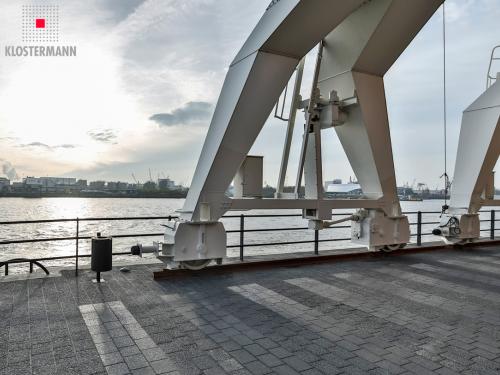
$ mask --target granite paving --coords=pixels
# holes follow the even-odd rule
[[[348,260],[320,264],[192,275],[154,281],[152,273],[159,268],[159,264],[131,266],[128,273],[120,272],[118,267],[104,274],[105,284],[91,282],[96,277],[90,270],[81,271],[77,278],[70,269],[55,277],[0,281],[0,375],[29,374],[232,374],[385,374],[500,374],[500,248],[482,246],[477,247]]]

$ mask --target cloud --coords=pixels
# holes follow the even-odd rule
[[[32,143],[22,144],[21,144],[16,147],[25,148],[39,148],[44,149],[48,151],[53,151],[57,149],[71,149],[76,147],[76,145],[70,144],[50,145],[40,142],[30,142]]]
[[[104,143],[109,143],[116,144],[115,140],[116,140],[117,136],[113,130],[111,129],[103,129],[101,130],[91,130],[86,133],[93,139],[93,140]]]
[[[64,38],[78,45],[78,58],[69,62],[29,59],[20,64],[18,59],[4,59],[0,75],[0,120],[3,136],[20,137],[16,140],[0,140],[4,154],[22,175],[61,174],[88,167],[86,175],[104,179],[129,180],[132,172],[143,180],[147,178],[149,168],[160,170],[180,181],[190,181],[207,129],[209,114],[202,121],[185,117],[189,101],[215,103],[229,65],[271,0],[95,0],[79,1],[61,1],[61,21],[65,23]],[[440,9],[405,52],[385,79],[393,145],[398,181],[423,180],[434,187],[442,171],[442,14]],[[446,5],[448,74],[448,156],[452,167],[459,132],[461,112],[483,89],[490,49],[498,40],[499,0],[448,0]],[[265,179],[272,183],[279,169],[281,147],[276,147],[276,141],[283,142],[285,130],[272,119],[266,125],[250,153],[266,155]],[[352,172],[335,133],[328,131],[325,135],[336,147],[325,147],[325,177],[347,179]],[[0,16],[0,44],[13,43],[19,35],[21,13],[18,0],[3,0]],[[303,117],[298,114],[291,154],[291,165],[298,163]],[[302,92],[304,98],[308,97],[315,59],[314,55],[307,60]],[[51,145],[79,144],[76,150],[59,149],[50,153]],[[48,144],[21,148],[15,146],[37,139]],[[117,135],[116,141],[102,132],[111,127]],[[30,87],[45,87],[43,97]],[[63,151],[71,157],[59,157]],[[433,158],[440,162],[428,163]],[[56,112],[52,103],[58,103]]]
[[[0,169],[1,173],[11,180],[15,180],[19,179],[19,177],[15,169],[12,164],[8,161],[3,159],[0,159]]]
[[[18,145],[18,147],[23,148],[42,148],[47,150],[51,150],[52,148],[48,145],[44,143],[40,142],[33,142],[26,144],[22,144]]]
[[[104,10],[103,14],[109,21],[114,22],[120,22],[133,12],[135,8],[136,8],[146,1],[144,0],[102,0],[100,3]]]
[[[470,12],[471,7],[476,6],[477,1],[471,0],[462,1],[464,0],[460,1],[461,2],[454,1],[446,3],[446,22],[453,22],[461,20],[466,17]]]
[[[170,127],[168,126],[187,125],[197,123],[209,120],[213,112],[213,104],[206,102],[188,102],[183,106],[168,113],[161,113],[152,115],[149,119],[155,122],[161,126]]]
[[[193,172],[196,166],[196,159],[192,158],[193,150],[200,150],[202,145],[197,142],[188,145],[187,147],[175,148],[174,153],[165,152],[163,148],[148,149],[146,154],[139,153],[133,154],[129,160],[109,160],[78,168],[64,172],[61,176],[83,178],[89,180],[125,181],[130,182],[134,181],[132,173],[138,181],[143,182],[149,180],[149,169],[153,178],[162,175],[169,176],[177,182],[187,186],[191,181]],[[166,163],[166,160],[173,157],[177,158],[175,163]],[[165,136],[167,132],[162,132]]]

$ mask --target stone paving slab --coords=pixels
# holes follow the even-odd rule
[[[496,247],[477,247],[472,249],[439,251],[315,265],[196,276],[155,282],[151,274],[159,265],[132,265],[130,273],[121,273],[117,268],[105,274],[106,283],[99,285],[92,282],[95,275],[84,269],[76,279],[72,271],[62,271],[60,277],[8,281],[0,283],[0,374],[233,374],[500,374],[500,249]]]

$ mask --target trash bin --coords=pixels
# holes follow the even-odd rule
[[[112,237],[102,237],[100,232],[98,232],[96,237],[92,237],[91,242],[91,270],[97,273],[96,282],[105,281],[100,279],[100,273],[112,270]]]

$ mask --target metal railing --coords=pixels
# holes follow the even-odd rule
[[[0,268],[5,265],[5,275],[8,275],[8,263],[30,262],[30,272],[32,272],[32,265],[44,261],[50,261],[68,259],[75,259],[75,275],[78,275],[80,258],[88,258],[91,254],[79,254],[79,242],[85,240],[90,240],[92,236],[80,235],[80,226],[81,222],[115,221],[176,220],[178,216],[170,215],[168,216],[113,217],[74,218],[66,219],[33,220],[13,221],[0,221],[0,225],[18,225],[48,223],[66,223],[71,222],[75,223],[75,235],[68,237],[53,237],[6,240],[0,240],[0,246],[16,244],[64,241],[75,241],[75,254],[28,259],[18,258],[0,262]],[[246,218],[279,218],[302,217],[302,214],[263,214],[249,215],[241,214],[239,215],[224,215],[224,219],[239,219],[239,229],[227,230],[226,233],[239,233],[239,241],[235,244],[228,244],[226,248],[238,248],[240,261],[244,260],[244,249],[250,247],[259,247],[304,244],[314,243],[314,254],[319,255],[319,244],[326,242],[351,241],[351,238],[333,238],[319,239],[319,230],[314,230],[314,238],[309,240],[245,243],[245,233],[294,231],[309,230],[309,227],[289,227],[245,229]],[[441,214],[441,211],[415,211],[403,213],[410,217],[416,215],[417,222],[410,222],[410,229],[416,227],[416,231],[411,231],[410,237],[416,237],[416,246],[422,246],[422,237],[432,235],[432,233],[423,232],[423,226],[439,224],[439,221],[423,222],[423,215],[436,214]],[[495,210],[483,211],[479,213],[490,213],[489,219],[481,219],[480,222],[490,222],[489,228],[481,228],[481,232],[488,232],[491,240],[495,240],[495,223],[497,222]],[[110,235],[114,238],[154,237],[163,236],[164,232],[159,233],[139,233]],[[350,225],[328,227],[323,230],[348,229]],[[131,255],[131,252],[114,252],[113,255]],[[333,216],[347,216],[353,213],[334,213]]]
[[[495,53],[499,48],[500,50],[500,45],[493,47],[491,54],[490,61],[488,69],[486,87],[487,90],[498,78],[498,72],[497,75],[493,75],[493,71],[492,69],[494,62],[500,60],[500,57],[496,57]]]

